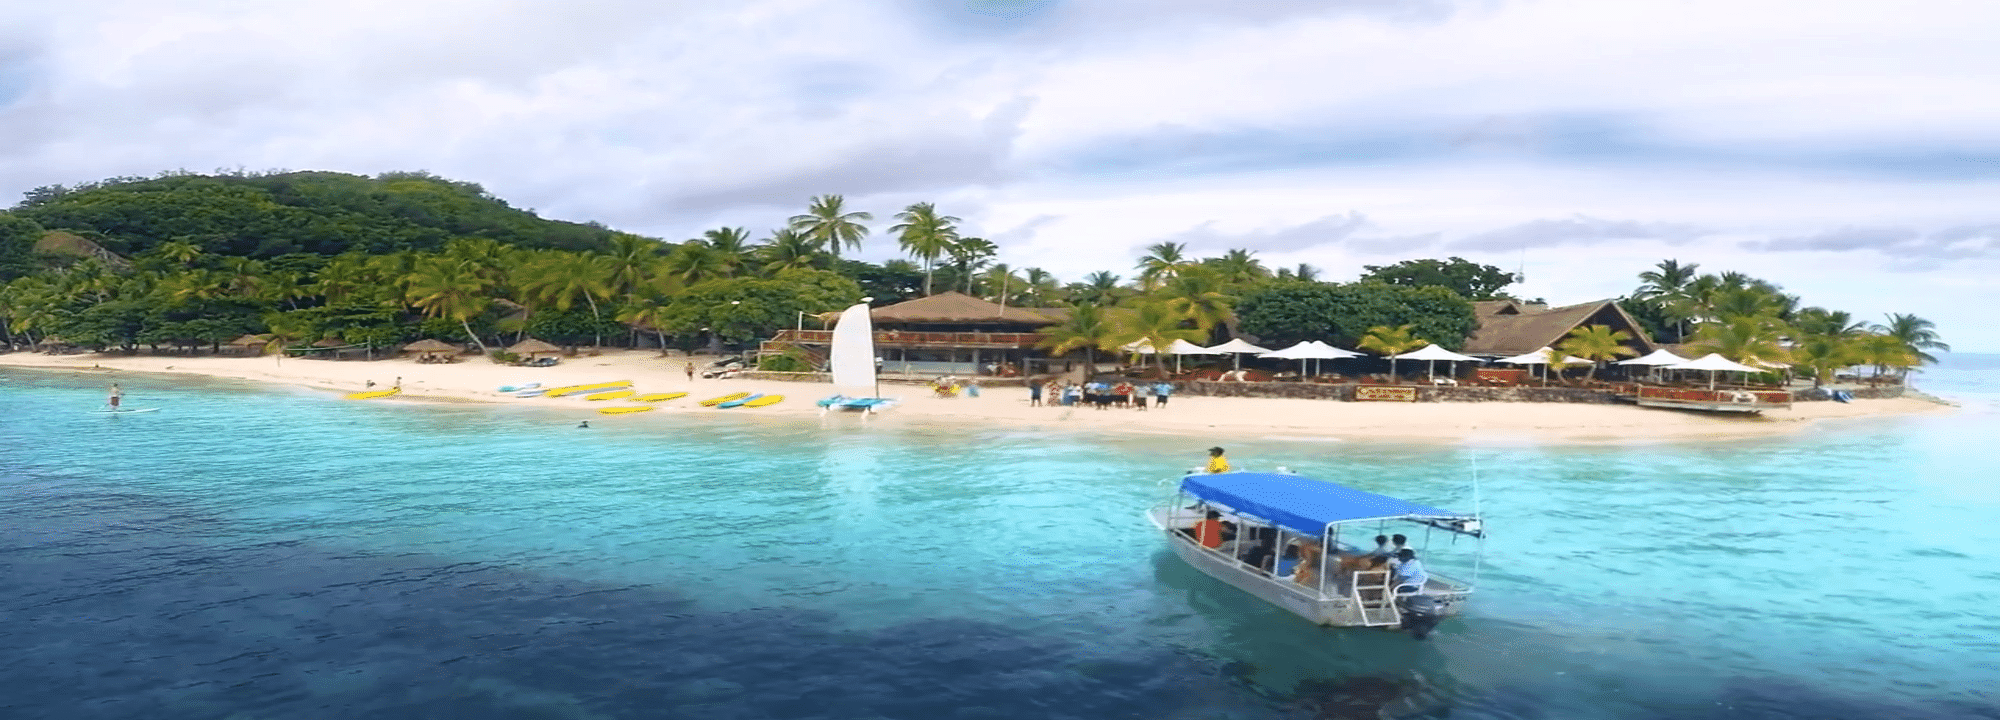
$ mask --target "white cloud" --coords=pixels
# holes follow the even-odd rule
[[[878,230],[905,204],[929,200],[1001,245],[1002,260],[1074,277],[1103,268],[1129,275],[1137,247],[1177,237],[1206,251],[1248,246],[1273,267],[1309,262],[1339,280],[1367,265],[1448,253],[1529,273],[1528,293],[1561,301],[1619,294],[1653,261],[1677,256],[1772,277],[1820,304],[1867,312],[1887,301],[1936,320],[1958,347],[2000,350],[2000,332],[1973,314],[2000,247],[1991,200],[2000,178],[2000,56],[1988,35],[2000,22],[2000,3],[1751,0],[1609,3],[1598,0],[1346,0],[1335,2],[1154,0],[838,3],[827,0],[514,3],[439,0],[249,3],[232,0],[108,0],[90,3],[11,3],[0,15],[0,192],[184,168],[321,169],[365,174],[416,168],[470,181],[542,214],[678,239],[724,223],[768,230],[824,192],[876,213]],[[889,257],[895,243],[877,235],[863,256]]]

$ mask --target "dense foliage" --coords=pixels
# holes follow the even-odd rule
[[[1239,301],[1235,310],[1240,328],[1279,348],[1306,340],[1322,340],[1344,347],[1355,347],[1372,328],[1410,326],[1410,332],[1417,338],[1456,350],[1478,325],[1469,301],[1447,288],[1436,286],[1405,287],[1375,282],[1340,284],[1305,282],[1274,284],[1248,293]]]
[[[1445,260],[1431,259],[1413,259],[1385,266],[1365,266],[1361,281],[1375,281],[1387,284],[1408,287],[1446,287],[1467,300],[1513,299],[1499,291],[1505,287],[1518,281],[1518,277],[1493,266],[1473,263],[1455,256]]]

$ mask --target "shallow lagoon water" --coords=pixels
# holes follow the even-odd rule
[[[2000,718],[2000,620],[2000,488],[1991,482],[2000,363],[1955,355],[1926,387],[1967,404],[1959,415],[1829,422],[1799,436],[1709,443],[1597,445],[1332,443],[1294,439],[1079,436],[1062,428],[894,427],[843,415],[818,421],[671,413],[591,420],[535,407],[346,402],[316,392],[123,376],[130,406],[164,408],[148,415],[96,416],[103,377],[0,370],[0,679],[0,716],[29,718],[620,717],[789,718],[1271,718],[1341,716],[1325,690],[1344,691],[1394,715],[1463,718]],[[1226,444],[1240,466],[1290,469],[1431,504],[1484,510],[1491,530],[1475,602],[1426,643],[1382,631],[1317,629],[1181,566],[1139,516],[1209,444]],[[1449,572],[1470,573],[1445,559],[1465,545],[1426,553]]]

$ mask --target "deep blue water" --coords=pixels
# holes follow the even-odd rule
[[[1410,716],[1464,718],[1999,718],[2000,487],[1992,481],[2000,418],[2000,357],[1954,355],[1919,379],[1924,389],[1965,404],[1957,415],[1828,422],[1796,437],[1689,444],[1453,446],[1077,435],[1059,426],[1008,430],[653,414],[574,429],[578,417],[537,408],[346,402],[313,392],[120,375],[130,405],[163,411],[117,418],[93,414],[108,376],[0,370],[0,718],[1257,718]],[[1239,466],[1277,466],[1450,508],[1479,504],[1493,529],[1470,610],[1423,643],[1395,633],[1315,628],[1189,570],[1162,549],[1138,514],[1212,443],[1228,444]]]

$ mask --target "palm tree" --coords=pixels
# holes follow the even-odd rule
[[[1055,277],[1041,268],[1028,268],[1023,271],[1023,280],[1027,286],[1024,290],[1027,304],[1036,307],[1045,306],[1051,298],[1060,293],[1060,287]]]
[[[930,203],[915,203],[896,216],[901,222],[889,228],[890,232],[897,235],[899,246],[908,254],[923,261],[925,280],[924,292],[927,297],[932,294],[932,284],[933,267],[937,259],[950,251],[959,239],[956,223],[962,221],[956,217],[937,214],[934,206]]]
[[[1204,264],[1214,269],[1226,286],[1237,287],[1268,278],[1271,274],[1254,256],[1249,249],[1231,249],[1221,257],[1208,259]]]
[[[948,251],[965,280],[965,294],[974,295],[973,284],[977,271],[981,268],[997,254],[997,245],[983,238],[972,237],[959,240]]]
[[[656,331],[663,356],[668,348],[664,332],[670,313],[670,304],[655,296],[647,295],[633,298],[616,317],[617,321],[637,326],[646,326]]]
[[[789,219],[791,229],[801,232],[809,239],[817,243],[831,256],[838,258],[843,247],[858,250],[868,230],[861,222],[872,220],[872,214],[865,212],[844,212],[842,195],[823,195],[812,198],[807,214],[794,216]]]
[[[1155,294],[1165,299],[1168,308],[1206,333],[1218,324],[1226,324],[1233,320],[1233,305],[1235,298],[1224,292],[1218,276],[1212,269],[1191,266],[1169,280]]]
[[[749,264],[752,252],[748,233],[746,229],[741,227],[722,227],[704,232],[701,241],[713,250],[715,258],[725,277],[737,275]]]
[[[1085,276],[1081,282],[1072,284],[1067,290],[1072,303],[1103,305],[1115,305],[1118,298],[1120,277],[1107,271],[1098,271]]]
[[[1121,349],[1132,343],[1141,343],[1151,347],[1155,367],[1163,372],[1166,350],[1176,339],[1196,344],[1207,338],[1207,330],[1183,327],[1184,318],[1163,301],[1139,301],[1125,325],[1113,339],[1117,347]]]
[[[1146,247],[1146,254],[1139,258],[1136,268],[1140,270],[1138,279],[1142,290],[1150,291],[1166,280],[1176,275],[1191,264],[1185,253],[1187,247],[1183,243],[1162,242]]]
[[[1923,351],[1932,350],[1947,352],[1951,350],[1949,345],[1941,341],[1941,336],[1937,333],[1933,322],[1912,314],[1891,313],[1887,316],[1889,321],[1886,325],[1874,325],[1871,329],[1875,332],[1892,337],[1900,341],[1921,364],[1935,364],[1939,359]]]
[[[1690,348],[1698,353],[1718,353],[1737,362],[1748,364],[1785,362],[1788,356],[1780,344],[1785,328],[1775,318],[1764,316],[1738,316],[1729,319],[1703,323],[1695,330]]]
[[[1414,324],[1406,324],[1398,327],[1376,326],[1370,329],[1356,344],[1359,349],[1373,351],[1389,357],[1391,366],[1391,379],[1397,378],[1395,356],[1429,345],[1429,341],[1416,337],[1413,333]]]
[[[1060,324],[1043,328],[1044,339],[1037,345],[1050,351],[1050,355],[1061,356],[1079,349],[1085,350],[1085,378],[1094,375],[1094,351],[1117,352],[1121,344],[1118,340],[1119,330],[1105,319],[1098,305],[1080,304],[1072,307],[1067,319]]]
[[[533,275],[529,283],[520,288],[523,295],[532,298],[539,304],[553,304],[558,311],[568,311],[579,297],[584,299],[599,322],[594,324],[596,345],[602,345],[601,326],[601,313],[596,300],[601,297],[609,298],[612,292],[610,279],[613,261],[608,256],[585,253],[559,253],[545,258],[540,273]]]
[[[1629,333],[1602,325],[1587,325],[1572,329],[1555,349],[1562,354],[1571,355],[1594,362],[1586,374],[1586,380],[1594,380],[1594,374],[1602,362],[1624,357],[1636,356],[1638,352],[1623,344],[1633,338]]]
[[[1275,278],[1279,280],[1305,282],[1317,282],[1320,270],[1306,263],[1299,263],[1295,269],[1289,268],[1281,268],[1275,273]]]
[[[1907,374],[1908,369],[1920,366],[1923,362],[1912,348],[1902,340],[1892,335],[1872,332],[1864,335],[1856,341],[1856,351],[1859,357],[1858,362],[1873,365],[1875,369],[1875,377],[1879,377],[1888,369],[1897,369],[1899,376]]]
[[[1656,269],[1642,272],[1638,276],[1642,283],[1635,294],[1643,298],[1671,298],[1679,296],[1696,277],[1695,271],[1700,267],[1698,263],[1681,264],[1675,259],[1666,259],[1657,264]]]
[[[1004,305],[1020,305],[1017,299],[1024,290],[1024,284],[1007,263],[997,263],[990,267],[979,280],[994,301]]]
[[[657,240],[629,233],[616,233],[611,238],[611,244],[606,271],[606,280],[613,294],[630,299],[652,284],[662,269],[664,245]]]
[[[757,254],[761,261],[764,272],[772,274],[788,269],[822,269],[830,265],[833,256],[823,250],[818,243],[800,231],[790,228],[774,230],[771,238],[757,249]]]
[[[664,267],[664,278],[686,286],[709,280],[728,276],[728,263],[713,246],[698,240],[690,240],[680,244],[668,257]]]
[[[478,267],[468,261],[430,256],[418,262],[409,279],[407,293],[408,301],[423,311],[425,317],[443,317],[459,321],[463,329],[479,348],[482,355],[487,353],[486,347],[469,325],[469,319],[484,311],[491,302],[490,293],[493,284],[481,276]]]

